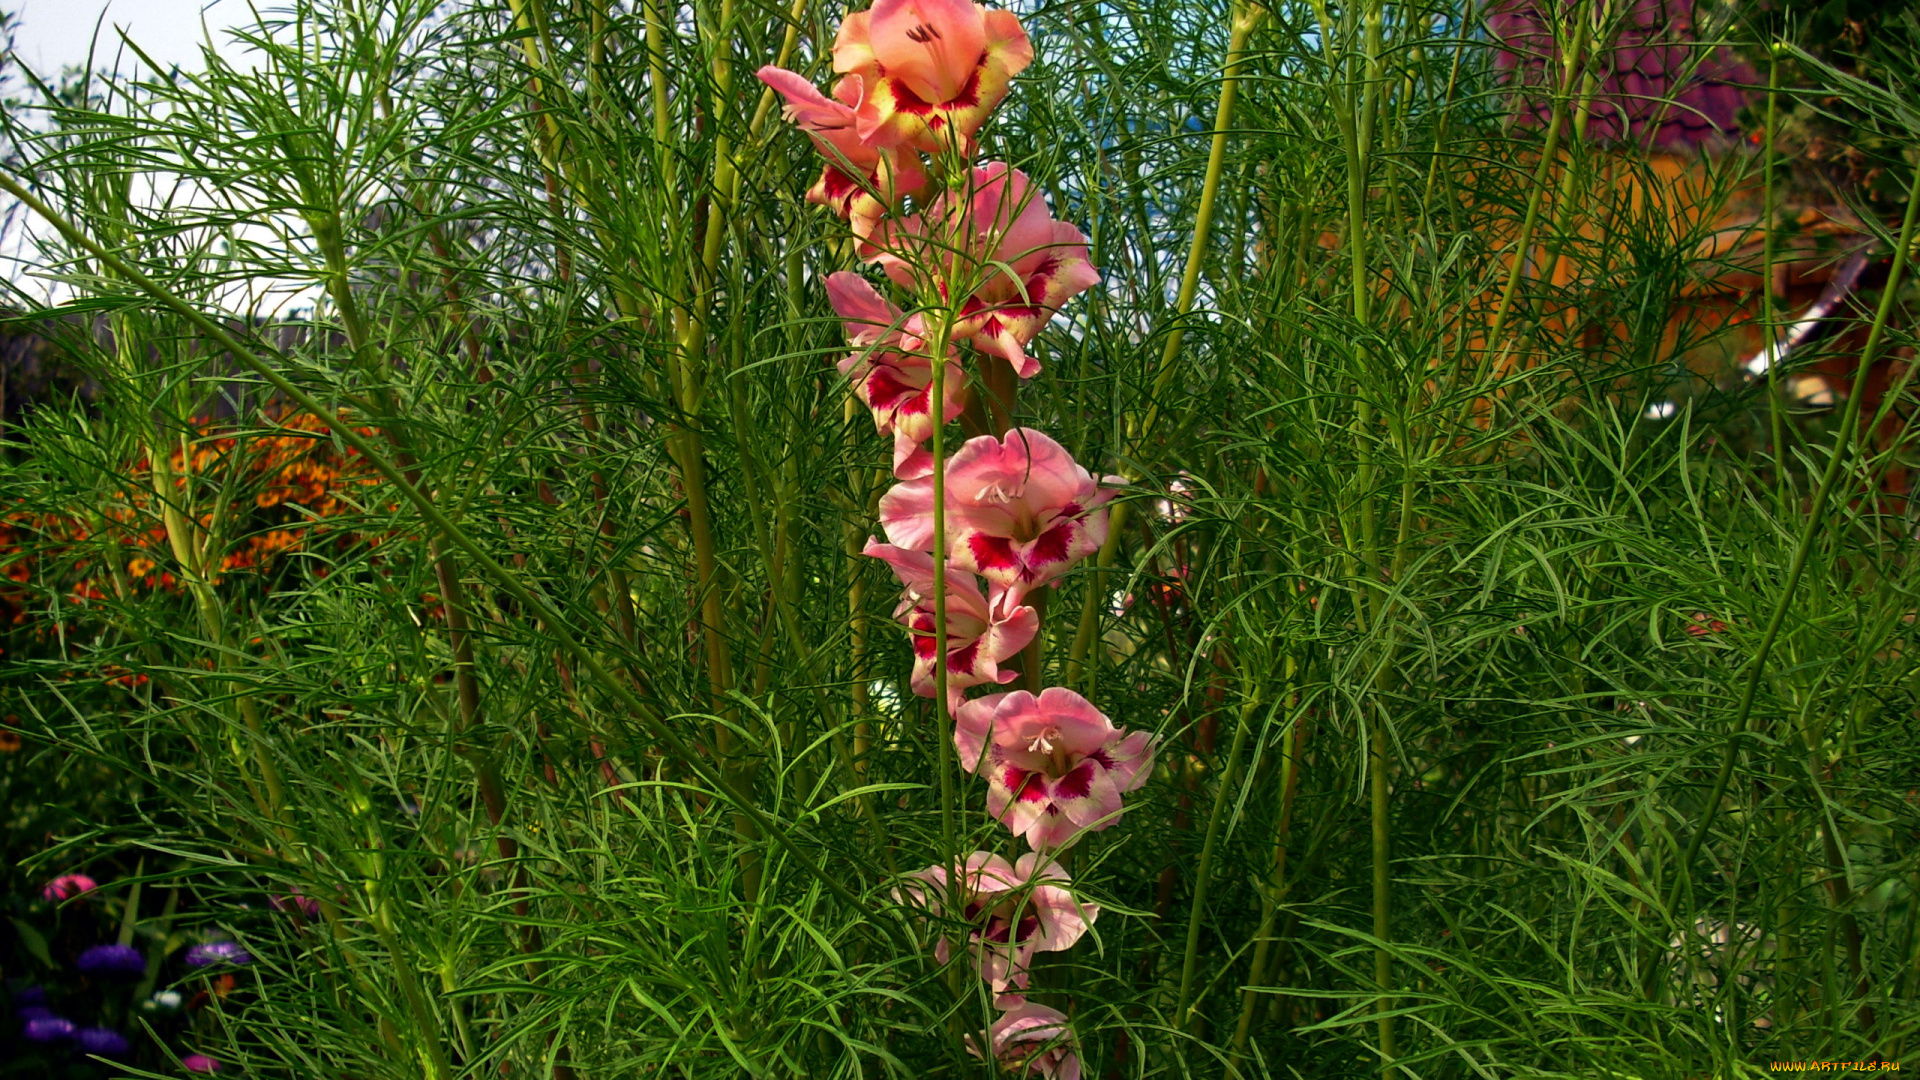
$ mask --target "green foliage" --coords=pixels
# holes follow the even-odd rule
[[[993,1016],[976,979],[933,962],[931,928],[893,898],[898,875],[942,860],[934,718],[905,688],[911,659],[886,570],[859,557],[890,462],[832,366],[845,348],[819,283],[855,257],[805,192],[818,159],[750,75],[763,62],[823,73],[837,7],[698,0],[685,7],[303,0],[249,31],[255,65],[54,89],[7,111],[18,176],[86,239],[44,233],[44,262],[85,316],[62,339],[102,387],[94,406],[46,404],[14,432],[0,489],[35,521],[0,697],[27,745],[5,760],[14,896],[85,862],[133,916],[161,987],[211,988],[178,960],[186,941],[231,935],[256,956],[234,987],[140,1044],[141,1068],[165,1075],[191,1049],[255,1076],[980,1076],[963,1040]],[[1194,310],[1174,303],[1203,185],[1234,8],[1202,3],[1043,5],[1023,14],[1039,56],[987,137],[1087,231],[1105,278],[1044,335],[1021,409],[1098,472],[1125,473],[1127,517],[1108,563],[1085,562],[1051,596],[1046,675],[1166,742],[1153,781],[1073,856],[1076,891],[1106,909],[1085,943],[1041,965],[1041,999],[1072,1012],[1090,1076],[1355,1076],[1378,1073],[1386,1030],[1399,1076],[1757,1076],[1771,1060],[1892,1058],[1920,1045],[1920,820],[1911,517],[1895,470],[1907,449],[1904,381],[1864,433],[1815,415],[1783,415],[1784,446],[1759,435],[1786,400],[1698,358],[1738,354],[1732,328],[1675,312],[1721,269],[1696,251],[1723,223],[1623,195],[1664,182],[1644,160],[1573,144],[1562,167],[1499,132],[1500,100],[1479,43],[1448,6],[1274,7],[1251,36]],[[195,450],[294,437],[367,470],[269,577],[227,567],[258,530],[258,475],[196,462]],[[349,432],[324,432],[186,311],[209,315]],[[1752,184],[1759,162],[1736,154],[1701,166],[1703,200],[1718,207]],[[964,777],[961,850],[1014,848]],[[1882,351],[1912,345],[1904,307],[1855,313]],[[219,315],[268,310],[276,284],[312,306],[298,329]],[[4,975],[68,979],[70,956],[20,947]],[[124,582],[136,533],[177,588]],[[1520,230],[1563,277],[1508,276]],[[267,903],[296,892],[321,904],[311,920]],[[201,419],[221,397],[244,403],[230,422]]]

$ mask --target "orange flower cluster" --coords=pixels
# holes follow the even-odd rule
[[[29,511],[23,505],[0,519],[0,626],[27,623],[33,584],[46,588],[50,579],[71,581],[68,601],[78,606],[116,594],[121,589],[175,592],[181,584],[156,490],[169,486],[183,495],[192,491],[200,532],[216,534],[224,543],[214,580],[239,571],[267,575],[286,555],[309,549],[331,532],[342,545],[378,539],[340,530],[328,521],[357,508],[354,491],[379,479],[352,450],[336,447],[319,416],[277,408],[264,416],[273,433],[255,436],[236,431],[232,421],[196,423],[192,438],[170,455],[168,474],[157,483],[151,461],[142,458],[124,470],[125,486],[95,510]],[[226,508],[219,523],[203,508],[218,503]]]

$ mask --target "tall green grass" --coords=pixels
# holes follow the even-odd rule
[[[254,1076],[980,1076],[962,1038],[992,1016],[974,981],[940,972],[927,927],[894,900],[895,874],[944,859],[934,719],[905,689],[909,657],[886,570],[860,557],[889,460],[831,366],[844,351],[820,281],[854,261],[833,223],[801,200],[817,159],[749,73],[765,62],[819,72],[841,10],[820,4],[329,1],[270,10],[248,31],[255,68],[14,84],[7,186],[40,201],[41,268],[73,294],[57,332],[100,385],[91,404],[47,402],[8,437],[3,488],[12,510],[91,522],[83,537],[37,535],[0,694],[30,742],[5,768],[15,807],[58,801],[61,782],[111,787],[115,810],[31,853],[26,872],[143,858],[136,938],[158,953],[212,927],[241,936],[260,960],[175,1041]],[[1728,369],[1699,380],[1665,337],[1679,296],[1718,271],[1692,254],[1712,230],[1621,194],[1635,154],[1602,155],[1573,130],[1583,71],[1562,71],[1552,133],[1507,134],[1476,7],[1233,5],[1208,2],[1042,5],[1022,14],[1039,53],[987,137],[1087,233],[1105,278],[1036,343],[1046,365],[1020,406],[1086,463],[1128,478],[1111,544],[1058,589],[1043,650],[1049,677],[1165,740],[1154,781],[1074,856],[1078,891],[1107,909],[1086,943],[1045,963],[1043,1000],[1073,1013],[1090,1076],[1760,1076],[1772,1060],[1890,1058],[1920,1049],[1920,778],[1910,511],[1884,478],[1908,459],[1904,381],[1872,424],[1802,412]],[[368,469],[330,533],[267,576],[228,570],[262,481],[232,467],[165,475],[173,451],[278,437],[286,407],[342,419],[322,448]],[[1869,361],[1912,348],[1905,289],[1865,292],[1852,314]],[[1913,147],[1912,84],[1829,88]],[[132,583],[117,515],[155,531],[174,591]],[[1762,151],[1731,151],[1704,169],[1710,202],[1759,185]],[[310,298],[296,331],[239,318],[268,281]],[[972,779],[957,776],[963,850],[999,840]],[[1732,353],[1725,330],[1681,321],[1687,351]],[[1571,283],[1541,281],[1517,247],[1570,259]],[[263,903],[296,889],[324,905],[307,925]],[[195,418],[232,399],[238,415],[213,434]],[[1878,242],[1911,251],[1912,211]]]

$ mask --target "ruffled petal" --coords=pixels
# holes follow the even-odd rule
[[[958,96],[985,57],[986,37],[982,7],[967,0],[877,0],[870,10],[870,42],[874,59],[888,77],[904,84],[923,100],[941,104]]]
[[[889,542],[899,547],[931,552],[934,538],[933,517],[933,487],[931,477],[899,482],[881,497],[879,508],[880,521]]]

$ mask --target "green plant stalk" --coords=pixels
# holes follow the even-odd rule
[[[1174,364],[1184,337],[1185,318],[1191,311],[1206,258],[1211,229],[1224,168],[1224,161],[1238,89],[1239,71],[1245,59],[1250,37],[1264,18],[1265,9],[1240,0],[1235,5],[1206,169],[1182,279],[1175,301],[1172,324],[1158,364],[1146,415],[1135,432],[1136,440],[1153,427],[1158,413],[1160,400],[1175,371]]]
[[[1347,155],[1347,233],[1345,239],[1351,271],[1352,316],[1363,337],[1371,326],[1371,285],[1369,272],[1367,190],[1380,76],[1382,10],[1377,0],[1364,8],[1364,77],[1359,86],[1351,75],[1351,57],[1346,62],[1349,71],[1346,96],[1334,95],[1335,114]],[[1370,845],[1372,852],[1372,907],[1374,936],[1380,943],[1374,953],[1374,979],[1379,998],[1376,1006],[1381,1075],[1392,1075],[1396,1053],[1391,1012],[1392,958],[1385,944],[1391,939],[1390,854],[1391,807],[1387,788],[1385,710],[1376,706],[1369,720]],[[1385,586],[1380,580],[1379,545],[1373,495],[1376,467],[1373,451],[1373,409],[1364,386],[1359,389],[1353,425],[1357,458],[1355,486],[1360,502],[1359,570],[1364,582],[1353,599],[1356,613],[1371,605],[1376,630],[1387,616]],[[1388,632],[1375,676],[1376,685],[1388,677],[1393,665],[1394,635]],[[1323,41],[1337,40],[1326,4],[1317,0],[1315,10],[1321,20]],[[1369,354],[1363,341],[1354,345],[1355,368],[1364,371]]]
[[[148,459],[150,484],[161,510],[166,539],[194,601],[196,613],[208,638],[215,644],[215,663],[221,671],[231,670],[233,654],[223,608],[219,603],[205,567],[212,537],[203,535],[198,523],[183,513],[176,499],[170,452],[162,441],[164,433],[143,422],[139,442]],[[252,693],[242,691],[235,694],[235,706],[252,742],[251,753],[260,784],[246,776],[246,785],[259,810],[284,830],[285,787],[268,749],[265,727]],[[129,316],[120,312],[109,319],[114,333],[115,359],[123,377],[133,381],[138,370],[140,349]],[[112,213],[119,227],[132,230],[127,215],[127,188],[111,185]],[[178,498],[189,498],[191,493],[182,479]],[[183,454],[183,460],[190,464],[191,456]],[[102,276],[113,277],[110,267]]]
[[[1789,506],[1791,484],[1785,454],[1784,402],[1779,381],[1779,358],[1775,353],[1778,330],[1774,291],[1774,270],[1776,263],[1776,238],[1775,153],[1780,67],[1778,50],[1770,49],[1763,155],[1761,165],[1763,176],[1762,331],[1764,348],[1768,357],[1767,376],[1769,431],[1781,513]]]
[[[1237,0],[1216,108],[1207,164],[1181,284],[1176,298],[1168,337],[1159,361],[1145,413],[1137,427],[1130,427],[1126,457],[1134,452],[1159,419],[1161,400],[1176,371],[1175,362],[1184,337],[1185,321],[1197,294],[1224,168],[1224,161],[1237,95],[1237,86],[1250,38],[1266,15],[1265,9]],[[1065,671],[1065,681],[1084,690],[1092,676],[1094,656],[1092,648],[1096,632],[1105,571],[1113,564],[1128,512],[1128,503],[1119,503],[1109,510],[1109,528],[1090,573]],[[1132,472],[1123,464],[1123,474]]]
[[[423,1056],[436,1080],[451,1080],[453,1071],[446,1055],[440,1024],[425,998],[412,962],[406,959],[391,917],[390,902],[384,899],[375,905],[372,920],[380,938],[394,960],[393,965],[409,1010],[424,1042]]]
[[[1234,802],[1234,788],[1254,718],[1262,702],[1262,687],[1255,681],[1242,708],[1209,819],[1199,864],[1196,869],[1188,919],[1175,1018],[1176,1025],[1194,1033],[1202,1019],[1193,991],[1198,967],[1199,944],[1205,907],[1221,830],[1229,808]]]
[[[205,569],[206,544],[195,542],[200,531],[198,525],[181,512],[174,495],[175,480],[168,449],[156,441],[146,445],[150,466],[151,482],[162,509],[162,519],[170,549],[193,596],[197,617],[215,646],[215,663],[221,672],[231,671],[234,651],[224,612]],[[259,809],[284,830],[284,784],[268,750],[265,726],[252,693],[236,693],[235,705],[253,743],[252,756],[265,794],[254,792]],[[183,482],[180,494],[187,493]]]
[[[417,510],[425,522],[472,559],[474,566],[535,617],[559,631],[561,646],[614,699],[646,728],[680,763],[722,797],[740,807],[783,850],[839,900],[863,910],[869,906],[836,877],[829,874],[754,805],[739,801],[712,767],[621,680],[614,678],[586,644],[592,635],[582,633],[553,606],[522,583],[516,574],[498,562],[425,495],[368,439],[236,339],[204,313],[106,250],[10,175],[0,174],[0,190],[14,197],[77,246],[85,250],[163,306],[182,316],[238,361],[291,400],[318,416],[331,432],[359,454]],[[882,922],[885,932],[910,948],[897,926]]]
[[[144,855],[137,859],[133,880],[126,899],[116,940],[117,944],[123,947],[131,945],[137,924],[144,877]]]
[[[1767,661],[1778,639],[1824,521],[1824,513],[1852,444],[1865,385],[1881,350],[1907,262],[1912,256],[1916,224],[1920,222],[1920,170],[1916,170],[1889,272],[1844,408],[1842,423],[1795,546],[1786,577],[1752,659],[1748,662],[1741,694],[1723,758],[1701,820],[1687,844],[1666,906],[1672,910],[1683,895],[1690,896],[1692,869],[1704,845],[1732,777],[1742,740],[1748,735],[1760,684],[1765,677]],[[1691,903],[1686,911],[1677,912],[1681,926],[1691,925]]]
[[[1242,993],[1241,1009],[1232,1039],[1232,1062],[1236,1064],[1245,1057],[1260,996],[1256,989],[1264,984],[1273,944],[1273,933],[1287,885],[1286,876],[1293,808],[1298,785],[1298,766],[1306,735],[1304,717],[1297,713],[1288,719],[1292,729],[1283,733],[1282,792],[1279,816],[1275,829],[1272,863],[1267,889],[1263,891],[1261,912],[1247,983]],[[1291,710],[1298,706],[1292,683],[1297,673],[1297,659],[1290,654],[1285,661],[1286,689],[1282,698]]]
[[[942,306],[931,310],[933,326],[927,354],[933,358],[929,400],[933,419],[928,449],[933,463],[932,478],[934,641],[934,706],[940,790],[941,853],[954,899],[952,910],[959,910],[958,898],[962,884],[958,868],[957,805],[953,774],[957,765],[952,716],[948,707],[948,650],[946,493],[944,423],[946,365],[938,359],[946,355],[953,322],[952,313]],[[955,957],[965,955],[963,948],[954,950]]]
[[[416,483],[420,473],[407,439],[395,422],[399,414],[384,364],[373,358],[369,335],[350,281],[344,245],[343,223],[336,209],[330,209],[324,217],[316,213],[312,225],[327,268],[325,287],[339,311],[351,351],[375,381],[374,400],[384,414],[380,421],[383,432],[395,449],[397,465]],[[472,606],[456,564],[439,536],[428,537],[429,557],[444,603],[462,739],[469,739],[483,723],[475,657],[467,618]],[[518,841],[502,829],[506,813],[506,793],[490,753],[470,747],[462,753],[472,767],[485,811],[496,832],[496,847],[503,859],[518,864]],[[525,926],[523,944],[527,952],[540,951],[538,927]],[[515,908],[523,917],[526,912],[525,900],[518,900]]]
[[[1561,134],[1567,124],[1572,85],[1572,74],[1583,61],[1587,40],[1588,20],[1586,16],[1587,5],[1584,0],[1575,7],[1575,35],[1565,63],[1567,76],[1557,93],[1540,158],[1530,185],[1528,200],[1520,232],[1514,245],[1510,265],[1474,381],[1481,381],[1491,366],[1512,309],[1519,282],[1526,265],[1534,231],[1538,223],[1542,201],[1557,155]]]

